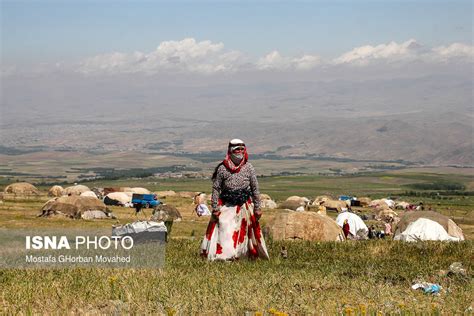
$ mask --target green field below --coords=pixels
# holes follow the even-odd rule
[[[394,172],[390,172],[342,176],[322,176],[318,175],[261,177],[259,181],[262,193],[267,193],[277,201],[284,201],[288,196],[297,195],[311,198],[324,194],[336,195],[344,194],[376,198],[389,196],[414,203],[423,202],[426,208],[430,207],[454,219],[464,231],[467,241],[458,243],[424,242],[412,244],[388,240],[352,241],[342,243],[297,241],[287,242],[267,241],[271,257],[269,261],[241,261],[229,263],[209,263],[198,256],[199,245],[207,224],[207,219],[195,216],[191,198],[169,197],[163,201],[178,207],[184,220],[174,223],[170,241],[167,246],[165,267],[161,269],[81,269],[35,270],[1,269],[0,276],[2,310],[7,314],[54,314],[61,311],[84,314],[158,314],[179,315],[202,314],[265,315],[339,314],[350,315],[375,315],[380,312],[401,315],[419,313],[444,315],[472,313],[473,283],[472,277],[474,225],[474,196],[467,194],[472,189],[473,179],[471,174],[436,172]],[[111,207],[118,220],[83,221],[59,217],[51,218],[36,217],[45,201],[48,187],[38,186],[45,195],[32,200],[3,201],[0,205],[0,228],[56,227],[77,228],[110,227],[114,224],[131,222],[136,219],[133,209]],[[210,192],[210,179],[167,179],[146,178],[85,182],[88,187],[145,187],[153,191],[169,190]],[[413,190],[414,183],[455,183],[464,186],[466,194],[444,192],[439,196],[428,190]],[[441,284],[443,290],[438,297],[410,289],[413,283],[420,280]],[[467,276],[456,275],[446,276],[443,272],[454,262],[461,262],[468,272]],[[279,212],[284,210],[264,210],[263,226]],[[288,248],[288,259],[280,258],[280,250],[283,245]],[[365,208],[355,208],[362,213],[370,216],[374,211]],[[329,212],[329,216],[335,217],[336,213]],[[8,184],[3,180],[2,189]]]

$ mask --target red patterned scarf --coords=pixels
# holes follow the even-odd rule
[[[246,147],[245,148],[243,154],[243,158],[240,163],[239,165],[235,165],[231,158],[231,152],[230,148],[229,148],[225,158],[222,163],[223,163],[228,170],[232,173],[237,173],[241,170],[242,166],[243,166],[247,163],[248,159],[248,155]]]

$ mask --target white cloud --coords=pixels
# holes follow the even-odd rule
[[[301,57],[292,59],[292,62],[295,68],[299,70],[307,70],[311,69],[315,67],[321,63],[321,59],[319,56],[311,55],[305,55]]]
[[[459,43],[454,43],[450,45],[437,47],[430,49],[419,44],[413,38],[400,44],[393,41],[387,44],[382,44],[375,46],[368,45],[355,48],[350,51],[345,53],[331,62],[334,64],[349,64],[363,66],[373,62],[395,62],[402,63],[408,61],[415,61],[415,60],[434,63],[442,61],[452,61],[456,59],[468,59],[472,60],[474,56],[474,47],[470,45]]]
[[[363,66],[372,64],[376,66],[384,64],[401,65],[411,62],[423,62],[425,66],[430,67],[435,64],[443,64],[455,62],[473,62],[474,56],[474,46],[461,43],[457,43],[431,48],[418,44],[416,40],[411,39],[402,43],[391,42],[383,44],[359,46],[334,59],[324,60],[319,55],[285,56],[276,50],[262,57],[252,61],[244,54],[238,51],[225,49],[224,44],[220,42],[216,43],[207,40],[198,42],[193,38],[186,38],[179,41],[164,41],[154,50],[147,53],[138,51],[131,53],[115,52],[89,57],[77,64],[61,63],[30,67],[18,65],[10,67],[3,65],[0,75],[5,76],[20,73],[71,72],[71,70],[85,74],[126,74],[135,73],[148,74],[171,73],[189,73],[206,74],[270,70],[298,72],[311,70],[321,66],[329,66],[324,69],[330,69],[334,65],[352,65]]]
[[[157,73],[163,71],[178,71],[202,73],[213,73],[223,71],[234,71],[242,61],[243,57],[241,53],[236,51],[224,51],[224,43],[213,43],[209,41],[196,42],[194,38],[187,38],[180,41],[166,41],[161,43],[156,50],[149,53],[136,52],[132,54],[117,53],[106,54],[88,58],[81,63],[78,70],[83,73],[94,73],[98,72],[115,73],[134,73],[138,72],[151,73]]]
[[[303,70],[307,70],[311,69],[320,64],[321,60],[320,56],[309,55],[305,55],[301,57],[293,58],[287,57],[283,57],[278,51],[274,51],[259,59],[256,64],[257,69],[262,70],[286,70],[290,69]]]
[[[467,58],[473,60],[474,56],[474,46],[467,45],[462,43],[454,43],[448,46],[441,46],[433,48],[433,53],[438,57],[445,60],[453,58]]]
[[[336,64],[343,64],[347,63],[361,65],[365,65],[374,60],[404,60],[416,58],[422,47],[413,38],[403,43],[399,44],[393,41],[387,44],[382,44],[375,46],[368,45],[355,48],[332,61]]]

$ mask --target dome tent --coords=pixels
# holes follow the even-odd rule
[[[298,240],[321,241],[341,241],[345,240],[344,236],[341,229],[334,220],[327,216],[321,215],[314,212],[299,212],[289,211],[287,212],[280,212],[273,220],[268,223],[265,228],[274,240]]]
[[[348,221],[350,233],[354,236],[367,235],[368,231],[368,228],[363,220],[357,215],[351,212],[346,211],[339,214],[336,219],[337,224],[341,227],[343,227],[345,219],[346,220]]]
[[[107,205],[126,205],[127,203],[131,203],[132,200],[132,196],[131,196],[125,192],[114,192],[107,194],[104,198],[104,203]]]
[[[55,185],[51,187],[48,192],[48,196],[55,197],[59,197],[65,194],[64,188],[63,187],[58,185]]]
[[[96,198],[92,197],[72,195],[73,196],[64,196],[50,200],[44,204],[41,210],[43,212],[38,216],[47,216],[60,214],[77,219],[82,218],[86,219],[99,218],[115,218],[111,212],[109,211],[104,203]]]
[[[79,195],[82,193],[90,190],[87,186],[83,185],[74,185],[76,186],[72,186],[65,188],[65,195]]]
[[[451,237],[457,238],[460,240],[464,240],[464,235],[461,228],[453,221],[446,216],[433,211],[416,211],[412,212],[406,212],[397,225],[395,229],[394,238],[396,240],[405,240],[408,238],[401,235],[409,228],[409,225],[415,222],[419,219],[427,219],[440,225],[443,230]],[[412,239],[417,236],[418,240],[422,240],[423,236],[432,236],[424,233],[432,227],[433,230],[439,231],[439,226],[432,223],[424,221],[419,221],[415,232],[413,225],[408,233],[413,235]],[[441,231],[439,236],[443,235]]]
[[[19,183],[14,183],[9,185],[5,188],[4,193],[10,194],[21,195],[26,195],[24,196],[31,195],[39,195],[40,193],[38,189],[33,185],[29,183],[25,182],[17,182]]]

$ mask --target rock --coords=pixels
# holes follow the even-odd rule
[[[454,262],[449,266],[449,270],[448,274],[452,274],[466,276],[467,274],[466,270],[463,266],[461,262]]]

